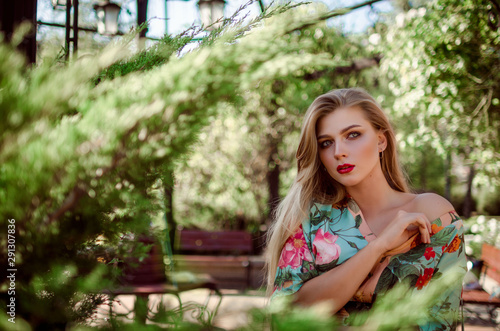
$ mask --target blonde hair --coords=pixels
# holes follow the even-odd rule
[[[300,140],[296,155],[298,171],[295,179],[286,197],[282,200],[273,216],[275,220],[268,231],[266,254],[267,284],[267,292],[269,296],[272,292],[274,287],[274,280],[281,252],[286,240],[297,230],[307,214],[313,201],[328,204],[335,204],[346,198],[346,190],[342,185],[331,178],[326,171],[321,171],[322,164],[318,154],[318,147],[316,129],[318,121],[323,117],[340,108],[360,107],[364,111],[366,118],[376,130],[381,130],[387,138],[387,146],[383,153],[381,164],[383,173],[389,185],[396,191],[405,192],[409,191],[406,179],[398,160],[395,135],[388,118],[372,96],[362,89],[352,88],[331,91],[316,98],[306,112],[301,131]]]

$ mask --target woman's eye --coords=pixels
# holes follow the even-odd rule
[[[348,135],[348,138],[355,138],[361,135],[360,134],[360,133],[355,131],[354,132],[350,132]]]
[[[321,148],[325,148],[329,147],[332,143],[333,142],[329,140],[325,140],[327,141],[324,141],[319,144]]]

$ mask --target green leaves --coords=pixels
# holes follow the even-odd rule
[[[418,269],[415,265],[399,263],[397,264],[392,264],[392,260],[391,263],[391,269],[394,273],[397,278],[403,280],[406,276],[411,275],[416,275],[420,274]]]
[[[320,272],[325,272],[332,269],[338,265],[338,261],[339,259],[337,258],[326,264],[318,264],[316,265],[316,269]]]
[[[350,209],[356,214],[360,212],[359,206],[358,206],[354,200],[355,199],[349,199],[348,201],[348,205],[349,209]]]
[[[106,284],[94,282],[99,277],[112,279],[110,267],[98,264],[95,254],[105,251],[110,260],[138,251],[125,240],[128,236],[136,238],[142,234],[155,235],[150,226],[165,211],[163,172],[181,169],[187,173],[177,175],[173,185],[179,190],[178,201],[189,207],[179,212],[184,219],[201,223],[200,213],[209,215],[203,220],[225,222],[231,214],[238,222],[246,215],[260,221],[266,210],[266,191],[262,175],[267,169],[268,163],[256,162],[254,168],[249,167],[255,158],[254,148],[261,145],[261,135],[272,138],[286,132],[291,141],[294,133],[287,133],[300,127],[299,118],[309,97],[297,93],[304,74],[346,63],[343,55],[333,57],[330,51],[344,44],[339,33],[324,26],[311,28],[308,37],[285,32],[293,24],[303,21],[321,23],[320,10],[306,17],[303,11],[290,11],[272,20],[230,23],[232,28],[211,36],[198,48],[175,58],[187,43],[189,34],[165,38],[152,48],[134,55],[127,51],[125,42],[61,67],[46,63],[27,72],[20,56],[4,45],[0,46],[0,202],[0,220],[15,218],[19,225],[18,268],[24,270],[18,281],[20,289],[32,283],[35,287],[22,294],[26,302],[38,302],[39,291],[46,290],[53,299],[44,308],[57,312],[54,321],[69,321],[73,315],[62,307],[71,307],[73,293],[95,291]],[[75,265],[57,276],[65,286],[43,288],[45,271]],[[19,315],[35,321],[50,316],[34,305],[24,305]],[[285,80],[283,95],[272,97],[274,81]],[[332,43],[325,47],[320,39],[312,37],[317,28]],[[311,85],[307,93],[311,95],[332,85],[323,81],[324,86]],[[205,151],[186,161],[198,141],[206,143],[197,145]],[[275,165],[282,164],[283,154],[278,153],[273,159]],[[266,13],[281,13],[290,6],[286,5]],[[270,129],[262,132],[262,119],[266,119]],[[214,175],[213,167],[227,172],[220,176]],[[328,221],[326,212],[319,215],[319,222]],[[221,142],[224,137],[233,139],[232,143]],[[131,248],[127,253],[117,251],[126,247]],[[255,184],[261,188],[249,192]],[[251,131],[251,138],[241,138]]]
[[[361,215],[357,214],[359,215],[356,215],[355,220],[356,228],[359,228],[362,223],[362,219]]]
[[[380,277],[376,287],[375,292],[377,295],[383,293],[384,293],[393,287],[398,281],[398,279],[389,268],[385,268]]]
[[[454,226],[447,226],[431,237],[431,244],[434,246],[442,246],[448,244],[450,239],[450,235],[457,230]]]
[[[349,241],[346,241],[349,245],[350,246],[353,248],[357,249],[358,251],[360,250],[358,246],[353,242]]]
[[[330,215],[330,211],[328,210],[322,210],[318,209],[316,213],[310,218],[311,223],[313,226],[317,226],[323,223],[330,222],[331,220]]]
[[[381,72],[387,74],[387,85],[394,96],[394,103],[391,114],[401,135],[401,146],[408,165],[413,168],[421,164],[420,172],[428,170],[427,177],[433,173],[424,167],[440,166],[436,161],[430,164],[428,160],[422,160],[421,154],[434,154],[429,149],[434,150],[438,157],[445,159],[448,152],[460,156],[465,164],[473,164],[480,173],[475,179],[489,186],[498,186],[497,178],[500,171],[500,162],[490,161],[500,148],[498,136],[500,121],[498,106],[492,102],[500,97],[497,87],[500,77],[496,68],[500,68],[499,43],[498,31],[492,30],[488,24],[487,9],[491,4],[486,0],[478,1],[436,0],[429,2],[427,6],[401,13],[396,17],[395,24],[388,25],[381,44],[376,47],[384,56],[381,62]],[[425,188],[425,176],[420,183]]]

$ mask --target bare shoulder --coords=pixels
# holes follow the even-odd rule
[[[413,206],[414,211],[425,214],[430,221],[432,221],[449,212],[454,210],[453,206],[448,200],[441,196],[437,194],[433,193],[425,193],[417,195],[413,202]]]

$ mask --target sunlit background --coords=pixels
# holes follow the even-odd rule
[[[167,30],[169,34],[177,34],[195,24],[200,24],[199,10],[196,0],[171,0],[167,1],[157,0],[148,0],[148,30],[147,37],[155,39],[161,38]],[[349,33],[359,33],[364,31],[375,23],[379,17],[379,14],[393,10],[393,6],[389,0],[374,3],[371,7],[367,6],[357,9],[346,15],[329,20],[329,24],[341,27]],[[119,18],[119,28],[121,32],[126,32],[136,25],[137,5],[137,0],[118,0],[114,1],[122,7]],[[54,10],[50,0],[38,0],[37,17],[38,21],[65,24],[65,10]],[[254,17],[260,13],[260,8],[257,1],[250,4],[244,0],[227,0],[225,7],[225,16],[230,16],[242,6],[247,5],[246,9],[242,11],[240,16],[246,15],[250,18]],[[82,26],[95,26],[95,12],[92,8],[94,1],[80,0],[80,20]],[[40,25],[38,41],[56,33],[59,37],[64,36],[64,29]],[[353,1],[343,0],[335,1],[321,1],[331,9],[354,5],[363,1]],[[106,38],[96,34],[93,38],[107,40]],[[263,0],[264,6],[270,5],[270,0]]]

